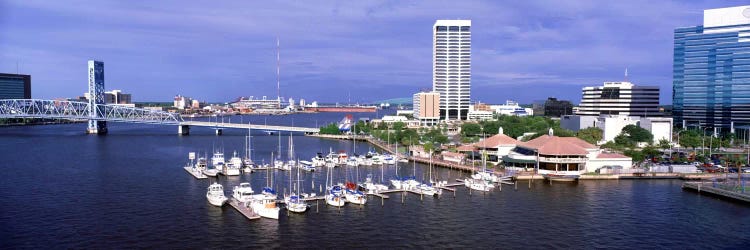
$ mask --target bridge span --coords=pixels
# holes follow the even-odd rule
[[[169,125],[178,126],[178,134],[185,135],[189,134],[189,126],[213,127],[217,129],[217,134],[221,134],[221,129],[227,128],[242,129],[252,129],[276,131],[284,131],[308,133],[319,133],[319,128],[313,128],[286,126],[225,123],[194,121],[186,121],[178,114],[169,112],[124,106],[120,105],[102,104],[91,104],[87,102],[60,100],[20,99],[1,99],[0,104],[0,118],[30,118],[76,120],[85,120],[101,122],[115,122]],[[105,131],[98,131],[99,135],[107,132]]]
[[[288,126],[266,125],[251,124],[233,123],[205,122],[206,121],[184,121],[179,124],[178,134],[185,135],[189,133],[189,127],[191,126],[212,127],[217,129],[217,134],[221,134],[221,129],[227,128],[242,129],[264,130],[271,131],[279,131],[300,132],[308,134],[314,134],[319,133],[319,128],[298,127]]]

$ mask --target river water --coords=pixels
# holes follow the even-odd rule
[[[191,128],[190,136],[178,136],[175,126],[167,126],[109,123],[110,133],[104,136],[84,135],[85,124],[73,124],[0,128],[0,163],[4,177],[0,184],[0,248],[9,248],[277,248],[384,248],[388,247],[445,248],[691,248],[746,248],[750,242],[750,206],[681,190],[679,180],[582,181],[577,183],[518,182],[517,187],[506,185],[487,194],[471,193],[459,186],[456,193],[446,192],[439,198],[393,193],[389,199],[371,198],[366,206],[348,205],[340,209],[313,203],[307,213],[287,215],[283,208],[279,221],[264,219],[249,221],[231,207],[216,208],[208,204],[205,197],[205,189],[213,180],[223,184],[228,196],[232,186],[248,181],[256,191],[266,185],[266,172],[262,171],[237,177],[197,180],[183,170],[189,152],[209,153],[213,148],[223,148],[227,155],[234,151],[243,152],[245,130],[228,130],[220,137],[208,128]],[[429,166],[408,164],[388,167],[335,168],[336,181],[371,175],[377,180],[394,177],[416,175],[419,180],[429,175]],[[241,122],[310,126],[339,120],[343,114],[306,114],[281,116],[244,116]],[[352,142],[314,138],[294,135],[294,146],[298,156],[306,160],[320,152],[355,149]],[[255,131],[253,139],[254,161],[262,161],[278,150],[279,137]],[[304,192],[317,192],[325,182],[325,172],[301,173]],[[433,176],[452,182],[466,173],[433,167]],[[288,189],[288,174],[276,171],[272,176],[278,191]],[[282,134],[282,154],[286,156],[289,134]],[[365,152],[370,146],[359,142],[356,152]],[[233,116],[231,122],[239,122],[240,116]]]

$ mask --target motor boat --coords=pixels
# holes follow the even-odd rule
[[[239,158],[236,152],[234,152],[233,157],[229,159],[231,160],[224,167],[222,172],[224,175],[231,176],[235,176],[240,175],[240,170],[242,165],[242,161],[240,157]]]
[[[223,169],[225,162],[224,154],[221,152],[217,152],[219,151],[215,152],[211,159],[212,163],[212,166],[220,172],[224,170]]]
[[[273,196],[266,195],[265,193],[253,195],[250,204],[251,209],[257,214],[262,217],[266,218],[275,219],[279,219],[279,214],[280,208],[276,204],[276,199],[275,192]]]
[[[233,188],[233,198],[240,202],[250,202],[252,198],[252,196],[254,192],[250,185],[250,183],[240,183],[240,185]]]
[[[227,198],[224,193],[222,184],[214,183],[208,187],[208,190],[206,196],[210,204],[212,205],[221,207],[222,206],[227,202]]]

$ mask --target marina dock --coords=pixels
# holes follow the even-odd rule
[[[190,167],[184,167],[185,170],[197,179],[204,179],[209,178],[206,175],[201,172],[195,173],[197,172],[192,171],[192,168]]]
[[[234,208],[239,212],[245,217],[250,220],[251,220],[262,218],[257,214],[250,208],[246,206],[234,198],[230,198],[228,202],[228,204]]]
[[[728,190],[735,188],[726,186],[727,185],[723,183],[711,182],[706,183],[700,182],[685,182],[681,185],[683,189],[691,190],[695,191],[699,193],[705,193],[717,196],[723,198],[731,199],[746,202],[750,202],[750,192],[742,192],[738,190]]]

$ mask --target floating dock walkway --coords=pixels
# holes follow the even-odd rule
[[[204,179],[209,178],[206,175],[201,172],[196,172],[192,170],[194,168],[190,167],[184,167],[185,170],[197,179]]]
[[[245,205],[234,198],[230,198],[228,202],[230,206],[234,208],[239,212],[245,217],[250,220],[251,220],[262,218],[257,214],[249,207],[245,206]]]
[[[750,202],[750,193],[742,193],[738,191],[732,191],[728,190],[718,187],[714,187],[713,183],[689,182],[684,182],[681,188],[696,191],[699,193],[706,193],[718,196],[718,197],[732,199],[746,202]],[[720,185],[725,185],[723,184],[717,184]]]

